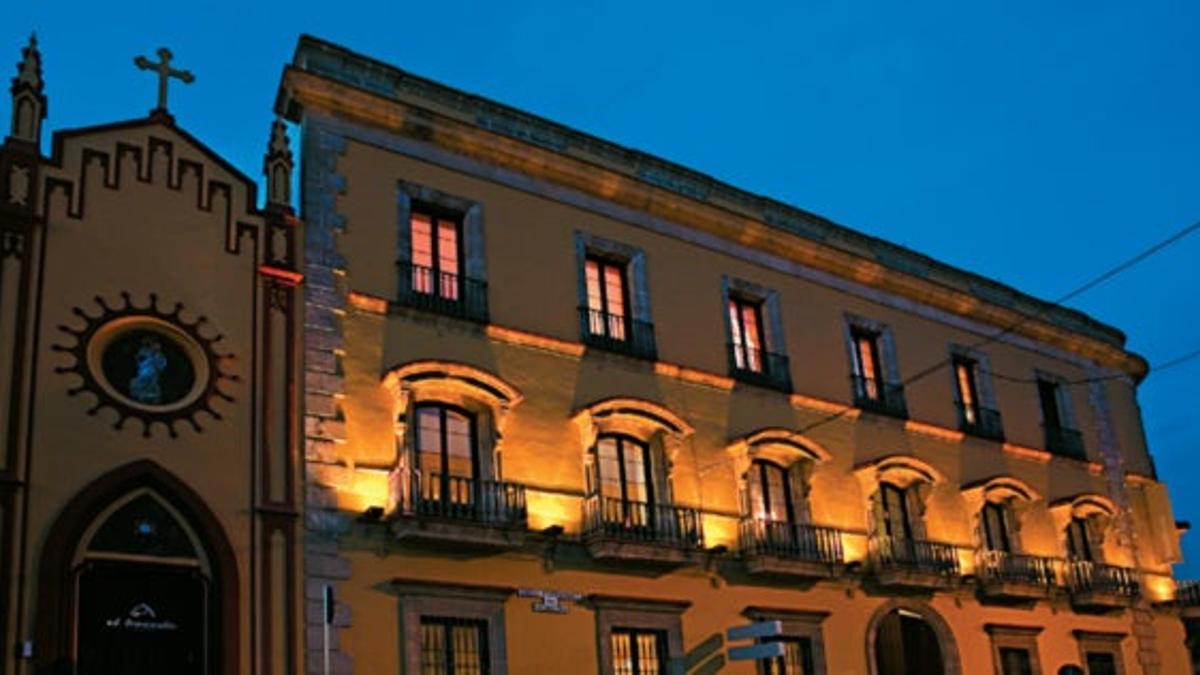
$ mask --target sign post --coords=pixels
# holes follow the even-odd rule
[[[729,647],[728,652],[729,661],[760,660],[769,659],[784,656],[784,645],[780,642],[762,642],[745,646]],[[756,640],[761,638],[776,637],[782,634],[782,621],[763,621],[727,629],[726,635],[727,641]]]
[[[330,627],[333,621],[335,604],[334,591],[332,585],[324,585],[323,600],[323,670],[324,675],[329,675],[330,671]]]

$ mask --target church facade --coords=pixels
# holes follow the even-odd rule
[[[0,433],[0,628],[2,673],[302,673],[301,622],[302,605],[300,421],[298,333],[301,304],[296,254],[302,231],[287,205],[291,158],[282,123],[275,127],[265,161],[270,179],[265,210],[257,207],[257,184],[176,125],[160,94],[159,106],[146,118],[54,133],[50,149],[39,144],[47,104],[37,44],[30,42],[13,80],[12,130],[0,152],[0,231],[4,240],[0,271]]]
[[[169,51],[137,64],[161,77],[159,105],[147,118],[40,136],[47,103],[36,44],[28,45],[13,83],[12,129],[0,153],[0,507],[0,673],[330,673],[691,675],[700,673],[1029,675],[1191,673],[1175,577],[1181,530],[1144,441],[1136,390],[1148,367],[1114,327],[662,160],[400,70],[307,35],[282,75],[276,113],[298,127],[300,192],[292,198],[293,158],[283,120],[272,126],[264,159],[265,199],[251,180],[182,129],[166,108],[166,86],[191,74],[171,69]]]

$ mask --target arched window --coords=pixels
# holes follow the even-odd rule
[[[596,475],[594,484],[597,488],[602,502],[601,509],[607,520],[616,517],[631,526],[645,526],[651,524],[651,513],[655,501],[653,465],[648,445],[631,436],[620,434],[600,434],[594,447],[595,460],[593,464]]]
[[[796,515],[793,503],[792,489],[787,470],[773,462],[765,460],[754,460],[747,476],[747,487],[750,504],[750,515],[757,520],[779,523],[795,523]]]
[[[415,406],[415,434],[414,438],[415,460],[420,489],[420,499],[424,508],[444,508],[449,506],[474,504],[480,485],[479,454],[477,450],[474,417],[463,409],[440,403],[422,403]]]

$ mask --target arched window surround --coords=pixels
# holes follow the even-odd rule
[[[1107,536],[1118,511],[1118,507],[1112,499],[1099,493],[1085,493],[1058,500],[1049,506],[1059,537],[1062,553],[1066,557],[1070,557],[1072,548],[1070,540],[1072,523],[1076,521],[1083,523],[1086,546],[1090,553],[1092,561],[1098,563],[1117,564],[1122,561],[1111,560],[1112,547],[1107,546]]]
[[[791,521],[797,523],[807,523],[811,521],[809,502],[811,476],[817,464],[828,461],[831,455],[825,448],[813,441],[788,429],[773,427],[759,430],[737,438],[727,445],[726,452],[732,458],[735,474],[738,478],[741,512],[747,516],[755,515],[754,493],[752,481],[760,477],[755,475],[755,469],[763,463],[779,467],[785,473],[790,501]]]
[[[580,431],[585,485],[598,486],[598,470],[595,451],[597,441],[603,436],[626,436],[648,446],[651,465],[651,490],[656,503],[666,505],[674,502],[673,487],[670,479],[673,465],[684,441],[694,430],[683,418],[662,405],[642,399],[623,397],[615,397],[597,401],[578,410],[571,418]]]
[[[391,479],[392,489],[388,511],[395,510],[400,503],[408,503],[404,491],[410,489],[416,469],[416,411],[419,406],[428,404],[444,406],[464,413],[472,418],[477,480],[498,481],[503,479],[502,447],[503,430],[511,410],[524,399],[515,387],[495,374],[465,363],[439,360],[422,360],[408,363],[386,371],[381,383],[392,395],[395,425],[396,455]]]
[[[1002,509],[1005,530],[1004,534],[1009,546],[1009,553],[1018,554],[1025,553],[1021,538],[1022,525],[1026,515],[1042,498],[1038,491],[1022,479],[1008,475],[1000,475],[965,485],[961,491],[972,519],[972,532],[976,550],[984,550],[988,548],[986,533],[985,510],[989,505],[995,505]]]
[[[906,500],[905,506],[913,540],[928,540],[925,524],[925,511],[928,500],[935,486],[945,483],[945,476],[931,465],[917,458],[907,455],[894,454],[881,457],[858,465],[854,470],[855,477],[859,480],[863,495],[867,496],[867,510],[870,515],[869,528],[871,535],[875,536],[884,534],[884,523],[883,484],[889,484],[904,492]]]

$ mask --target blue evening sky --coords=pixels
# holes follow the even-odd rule
[[[173,86],[172,107],[179,123],[251,175],[258,175],[279,75],[300,33],[312,33],[414,72],[689,166],[749,190],[766,194],[1046,298],[1058,297],[1108,267],[1200,218],[1200,2],[1159,0],[972,3],[808,0],[795,2],[477,2],[240,2],[13,2],[7,2],[0,25],[0,75],[7,78],[29,31],[38,31],[45,58],[52,130],[143,116],[154,104],[153,78],[134,69],[131,58],[167,44],[198,79],[191,87]],[[1131,348],[1156,364],[1200,347],[1200,233],[1070,304],[1126,331]],[[1174,498],[1176,517],[1200,523],[1200,491],[1192,486],[1200,445],[1198,359],[1146,379],[1140,396],[1151,449]],[[1200,576],[1200,534],[1185,536],[1186,576]]]

